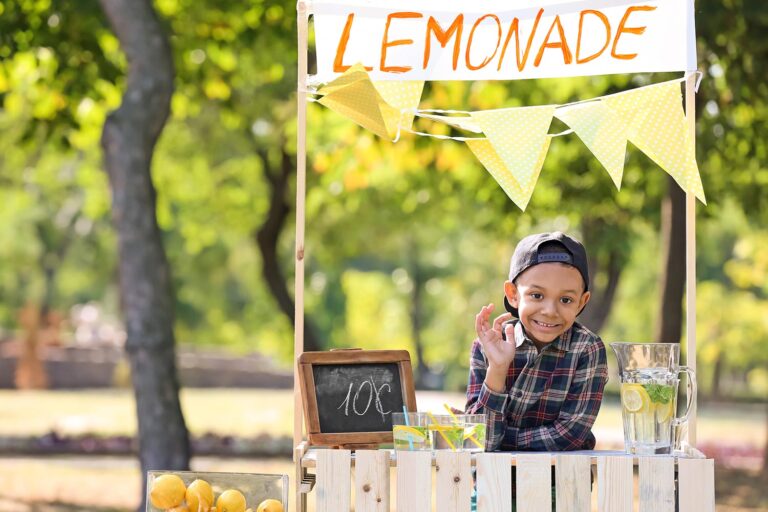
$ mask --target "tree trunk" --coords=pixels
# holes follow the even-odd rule
[[[273,172],[269,157],[265,150],[258,150],[270,188],[270,201],[266,219],[254,235],[262,257],[262,275],[280,310],[293,322],[295,311],[295,304],[288,291],[285,275],[280,264],[277,252],[278,240],[290,211],[290,207],[286,197],[289,186],[289,180],[295,168],[294,163],[290,156],[281,146],[281,158],[279,168]],[[309,351],[318,351],[322,349],[319,337],[309,318],[305,314],[304,331],[304,350]]]
[[[720,351],[717,356],[714,368],[713,370],[711,394],[713,399],[719,399],[722,395],[721,384],[725,361],[725,355],[724,351]]]
[[[429,380],[430,370],[425,361],[423,346],[421,335],[422,305],[422,292],[424,284],[423,274],[420,267],[417,243],[411,239],[409,244],[410,262],[410,272],[412,283],[410,311],[411,327],[415,353],[417,361],[416,370],[416,379],[415,386],[421,389],[434,387],[429,384]]]
[[[667,193],[662,202],[661,211],[661,243],[662,249],[661,294],[654,337],[657,342],[679,343],[681,337],[683,313],[683,298],[685,282],[685,193],[677,184],[672,177],[667,176]]]
[[[112,194],[112,218],[118,237],[120,300],[127,332],[126,349],[130,363],[137,410],[140,465],[146,488],[146,471],[155,469],[182,470],[189,468],[190,452],[188,433],[180,406],[175,354],[173,295],[169,264],[166,258],[156,217],[156,194],[151,178],[150,166],[155,145],[168,117],[173,89],[174,69],[168,40],[153,9],[151,0],[99,0],[126,56],[128,65],[127,85],[121,106],[107,117],[101,141]],[[140,511],[145,508],[145,494],[142,488]]]
[[[590,275],[589,288],[592,294],[590,302],[579,317],[579,322],[598,334],[603,327],[610,314],[625,262],[620,250],[615,247],[610,247],[602,259],[596,248],[601,246],[596,240],[602,233],[602,222],[598,220],[585,218],[582,222],[582,229],[585,246],[592,249],[588,254],[588,264]],[[598,273],[606,273],[605,285],[601,287],[597,286],[597,277]]]

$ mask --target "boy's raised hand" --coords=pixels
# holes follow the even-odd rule
[[[499,316],[493,321],[493,325],[490,324],[490,316],[495,306],[492,303],[483,307],[476,317],[476,333],[491,366],[504,367],[508,367],[514,358],[516,346],[514,340],[514,328],[511,324],[506,326],[506,341],[502,336],[502,324],[512,318],[511,313],[505,313]]]

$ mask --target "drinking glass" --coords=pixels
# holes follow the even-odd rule
[[[410,412],[406,413],[398,412],[392,412],[393,436],[393,441],[395,450],[409,450],[413,451],[430,450],[432,449],[428,428],[428,418],[426,413],[420,412]]]

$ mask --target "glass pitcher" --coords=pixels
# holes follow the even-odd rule
[[[680,344],[670,343],[626,343],[618,342],[610,344],[617,357],[621,387],[621,400],[625,447],[627,452],[639,455],[668,454],[675,450],[681,449],[682,436],[672,434],[686,431],[691,405],[695,400],[697,391],[695,372],[688,367],[679,365]],[[676,417],[676,410],[679,375],[682,371],[688,375],[687,404],[683,417]]]

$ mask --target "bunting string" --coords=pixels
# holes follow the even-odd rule
[[[476,111],[418,109],[424,85],[424,81],[392,81],[372,82],[362,65],[354,65],[334,80],[306,92],[319,97],[308,99],[322,104],[380,136],[396,142],[403,132],[445,140],[463,142],[516,205],[524,211],[529,203],[542,168],[552,138],[575,133],[606,170],[617,189],[621,188],[627,143],[631,142],[671,176],[681,188],[707,204],[695,156],[695,147],[686,127],[680,83],[689,76],[596,98],[591,98],[560,105],[547,105]],[[423,133],[412,128],[416,117],[438,122],[479,136],[469,137]],[[556,134],[548,134],[553,116],[567,125],[568,129]],[[700,71],[698,76],[696,90],[701,79]]]

